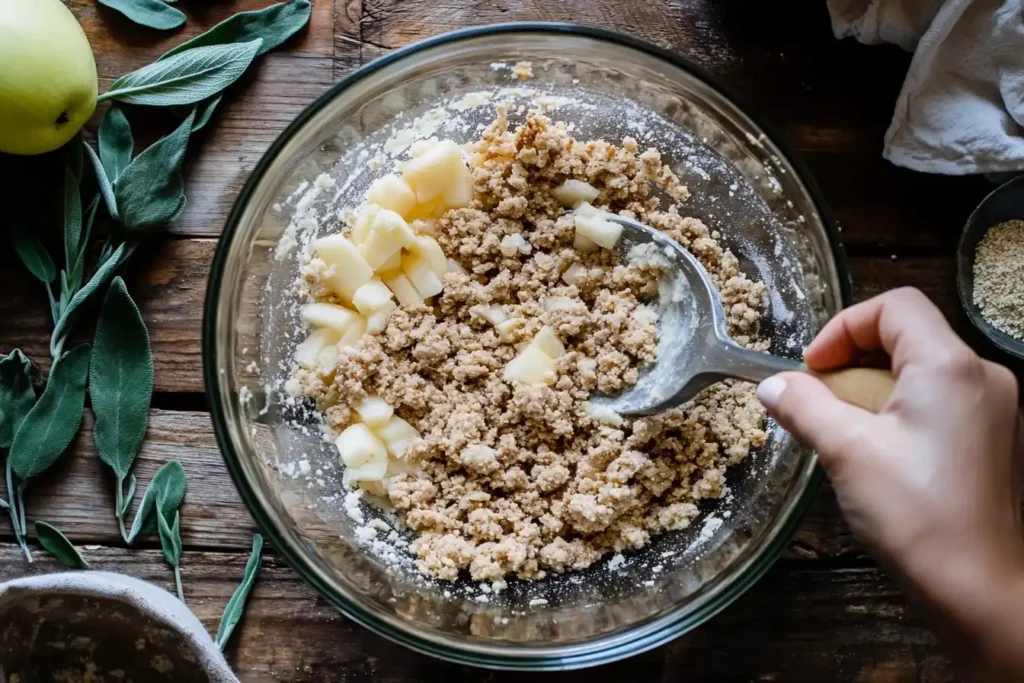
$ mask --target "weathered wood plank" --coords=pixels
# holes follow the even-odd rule
[[[950,665],[928,630],[914,617],[897,589],[879,569],[870,568],[823,571],[783,562],[729,609],[698,630],[656,650],[622,662],[590,670],[557,674],[566,683],[600,680],[692,680],[713,683],[748,681],[937,683],[955,680]],[[344,618],[278,559],[267,556],[244,617],[228,650],[228,656],[243,681],[360,681],[385,683],[411,681],[474,681],[517,682],[537,679],[537,675],[482,671],[438,661],[401,649]],[[243,572],[245,553],[186,552],[181,560],[186,601],[211,632],[215,631],[223,608]],[[159,552],[104,548],[84,551],[95,568],[133,575],[171,589],[172,577]],[[0,580],[59,568],[45,555],[31,568],[23,564],[16,548],[0,545]]]

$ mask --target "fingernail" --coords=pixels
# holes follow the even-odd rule
[[[777,375],[768,378],[759,384],[756,393],[758,398],[764,406],[770,409],[774,408],[782,394],[787,387],[787,383],[785,379]]]

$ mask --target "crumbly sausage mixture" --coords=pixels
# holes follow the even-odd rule
[[[688,192],[654,149],[641,150],[631,137],[616,145],[602,140],[578,142],[567,126],[533,113],[519,129],[509,130],[503,109],[498,116],[471,150],[476,199],[469,208],[450,211],[431,228],[446,254],[466,270],[445,275],[445,288],[432,307],[399,308],[382,335],[364,336],[356,354],[341,353],[332,373],[298,372],[303,392],[316,398],[331,427],[340,431],[354,418],[352,407],[369,394],[383,398],[424,436],[405,457],[410,471],[392,478],[387,497],[416,537],[413,547],[421,571],[447,581],[467,572],[475,580],[530,579],[587,567],[608,552],[642,548],[654,533],[687,528],[698,514],[698,501],[723,495],[726,469],[764,442],[763,411],[750,384],[727,382],[715,385],[684,406],[661,415],[611,426],[589,417],[584,404],[593,393],[617,392],[637,382],[638,372],[655,359],[657,269],[624,262],[614,250],[582,253],[573,248],[573,217],[550,193],[568,177],[586,181],[601,191],[593,204],[614,212],[629,213],[666,232],[698,256],[724,297],[731,336],[748,347],[765,348],[758,337],[765,287],[742,274],[736,259],[703,223],[680,213]],[[503,382],[503,368],[543,325],[551,325],[566,346],[553,386]],[[517,323],[510,339],[501,340],[490,323],[469,312],[476,304],[499,305]],[[575,262],[586,268],[572,286],[560,276]],[[317,292],[316,273],[306,272],[307,284]]]

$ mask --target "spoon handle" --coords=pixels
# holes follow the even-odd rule
[[[894,379],[891,371],[882,369],[857,367],[819,373],[813,373],[840,399],[874,413],[880,412],[891,396],[894,386]]]

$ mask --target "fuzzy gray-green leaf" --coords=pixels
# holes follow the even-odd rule
[[[58,273],[51,257],[36,235],[26,229],[23,224],[15,222],[11,224],[9,228],[11,240],[15,250],[22,262],[32,275],[44,283],[52,283]]]
[[[99,155],[106,175],[110,182],[114,183],[131,161],[134,145],[130,124],[119,107],[113,104],[104,116],[100,124],[97,137],[98,141]]]
[[[65,265],[66,269],[71,269],[77,260],[80,246],[83,219],[79,185],[71,169],[65,165],[64,170],[64,229]]]
[[[36,371],[30,360],[21,351],[16,349],[6,356],[0,358],[0,449],[10,448],[17,431],[35,403],[36,399],[33,383]]]
[[[64,534],[54,526],[42,521],[35,521],[35,527],[38,539],[43,548],[55,556],[63,566],[82,569],[89,569],[90,565],[78,550]]]
[[[190,104],[203,100],[222,91],[240,77],[255,57],[262,44],[262,40],[257,39],[245,43],[204,46],[186,50],[125,75],[115,81],[108,92],[100,96],[100,100],[113,99],[132,104],[158,106],[170,106]]]
[[[80,345],[61,356],[53,366],[44,391],[27,415],[15,435],[8,456],[12,469],[23,482],[40,474],[53,465],[69,446],[80,426],[83,412],[90,350],[88,345]]]
[[[117,268],[121,266],[132,252],[132,248],[123,242],[100,266],[87,283],[75,293],[65,308],[56,324],[51,337],[51,351],[56,349],[60,341],[70,331],[70,327],[79,308],[98,290],[106,285],[113,276]]]
[[[173,30],[183,25],[186,21],[186,15],[161,0],[97,0],[102,4],[118,12],[136,24],[159,30]]]
[[[252,551],[246,565],[243,579],[231,597],[224,611],[215,640],[220,649],[224,649],[243,613],[248,596],[259,573],[262,559],[263,539],[260,534],[254,534]]]
[[[263,41],[257,55],[261,55],[277,47],[307,24],[311,15],[312,5],[309,0],[291,0],[259,10],[237,13],[200,35],[175,47],[160,57],[159,62],[186,50],[202,46],[242,43],[258,39]]]
[[[92,410],[95,416],[94,439],[99,457],[115,471],[119,481],[127,477],[146,432],[153,389],[154,374],[149,336],[143,319],[120,277],[115,277],[105,298],[94,338],[89,383]]]
[[[180,171],[186,152],[193,120],[194,112],[172,133],[162,138],[139,154],[128,166],[114,184],[114,193],[122,224],[128,231],[141,230],[162,226],[176,218],[185,206],[184,182]]]
[[[93,167],[96,180],[110,216],[116,220],[119,220],[119,213],[114,195],[113,183],[107,176],[101,160],[91,146],[83,140],[82,144],[85,148],[88,156]]]
[[[173,525],[167,523],[165,516],[158,506],[156,510],[158,525],[158,534],[161,544],[161,548],[167,562],[174,566],[179,563],[181,555],[182,543],[180,535],[180,512],[175,509],[173,517]]]
[[[186,484],[185,472],[178,461],[170,461],[157,471],[146,490],[132,525],[127,542],[132,543],[139,535],[152,533],[157,527],[156,509],[158,505],[166,518],[171,517],[178,510],[184,499]]]

